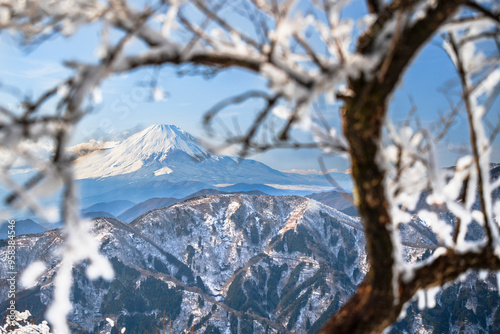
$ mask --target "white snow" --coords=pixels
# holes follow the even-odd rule
[[[110,149],[95,152],[79,159],[76,164],[76,179],[99,178],[120,175],[129,174],[139,170],[149,160],[155,158],[161,162],[164,161],[169,153],[175,150],[180,150],[186,153],[195,159],[205,158],[209,156],[209,152],[198,143],[196,139],[187,133],[172,125],[161,125],[157,124],[150,127],[128,138]],[[169,174],[173,171],[169,168],[165,166],[153,172],[157,175]]]
[[[6,317],[6,322],[4,326],[0,326],[0,334],[8,334],[6,333],[15,334],[36,334],[34,333],[43,334],[50,334],[50,328],[45,320],[38,324],[39,325],[32,323],[33,319],[29,319],[32,317],[31,313],[27,310],[22,312],[15,310],[15,319],[9,318],[11,317]],[[9,328],[9,326],[13,326]]]
[[[298,190],[315,192],[322,191],[330,191],[335,189],[334,187],[330,186],[326,186],[306,185],[299,185],[301,184],[294,185],[274,184],[264,184],[267,186],[272,187],[277,189],[288,190]]]
[[[23,273],[20,280],[21,286],[25,287],[29,287],[33,286],[40,275],[46,270],[46,266],[43,262],[39,261],[32,262],[29,266]]]
[[[156,171],[154,173],[155,176],[158,176],[172,173],[174,171],[170,168],[168,167],[164,167],[160,169],[159,169]]]

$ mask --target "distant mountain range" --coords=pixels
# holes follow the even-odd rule
[[[308,332],[313,333],[326,319],[328,314],[337,309],[349,296],[363,277],[366,267],[363,238],[359,221],[309,199],[298,197],[278,197],[259,195],[217,195],[197,197],[162,209],[153,210],[127,225],[113,218],[100,218],[95,221],[95,234],[100,236],[101,252],[111,259],[117,275],[112,282],[87,280],[83,265],[74,269],[75,277],[72,295],[75,304],[70,320],[73,332],[94,333],[106,333],[110,331],[106,318],[112,319],[132,333],[153,333],[162,326],[162,317],[172,321],[170,330],[174,333],[189,333],[193,325],[195,333],[262,333],[267,327],[269,333]],[[34,287],[18,291],[17,305],[29,307],[36,318],[42,318],[45,309],[51,298],[54,269],[60,261],[51,250],[62,242],[59,229],[39,235],[19,237],[17,251],[18,265],[20,269],[36,259],[43,259],[48,267]],[[7,288],[5,278],[0,274],[0,306],[5,299],[1,294]],[[0,261],[0,273],[6,273],[6,263],[2,257]]]
[[[137,204],[130,201],[122,200],[96,203],[86,208],[81,210],[82,217],[90,219],[105,217],[117,218],[123,222],[129,223],[140,216],[152,210],[169,207],[174,204],[183,202],[196,197],[226,194],[266,195],[268,194],[258,190],[229,192],[215,189],[203,189],[182,198],[151,198]],[[358,216],[358,213],[353,203],[352,194],[334,191],[328,192],[310,194],[306,197],[313,199],[348,215],[353,216]],[[62,226],[62,222],[54,224],[46,224],[43,226],[36,224],[32,219],[28,220],[44,229],[50,229],[57,228]],[[35,228],[31,230],[25,229],[23,234],[41,233],[39,229]]]
[[[81,144],[72,148],[74,152],[83,152],[87,153],[75,161],[75,173],[80,185],[83,203],[87,206],[96,203],[117,200],[127,200],[139,202],[156,197],[172,197],[181,198],[203,189],[215,189],[227,192],[235,192],[259,190],[272,195],[280,195],[293,194],[306,195],[314,191],[322,191],[333,188],[322,175],[304,175],[280,172],[254,160],[235,158],[211,153],[199,143],[197,139],[173,125],[154,125],[129,137],[123,141],[103,144]],[[338,173],[331,174],[343,188],[350,190],[351,182],[349,175]]]
[[[107,212],[113,215],[113,216],[117,216],[136,204],[136,203],[126,200],[118,200],[104,203],[97,203],[86,208],[82,210],[82,213],[101,212]]]
[[[305,196],[315,200],[344,213],[351,216],[358,216],[359,214],[356,207],[355,207],[353,195],[349,193],[338,191],[331,191],[327,192],[315,193]]]
[[[45,232],[47,229],[30,219],[23,219],[21,220],[16,220],[14,225],[15,227],[15,234],[16,236],[28,234],[35,234]],[[8,238],[9,226],[8,222],[4,222],[0,228],[0,239],[4,239]]]
[[[119,328],[126,327],[129,333],[153,333],[163,328],[172,333],[229,333],[233,334],[280,333],[316,333],[325,321],[348,300],[368,270],[361,221],[310,199],[293,196],[233,195],[199,196],[165,208],[152,210],[128,224],[113,218],[99,218],[95,220],[94,232],[101,244],[101,252],[111,260],[117,277],[112,281],[89,281],[85,273],[85,263],[73,269],[75,277],[71,295],[75,306],[69,318],[73,333],[114,333],[106,318],[113,320]],[[414,302],[409,305],[406,315],[391,329],[390,333],[440,332],[460,332],[465,324],[470,332],[497,332],[500,328],[500,299],[493,274],[485,280],[477,280],[477,274],[472,273],[465,281],[455,283],[436,296],[437,307],[420,311]],[[47,267],[35,286],[18,291],[16,306],[31,310],[36,319],[43,319],[45,309],[52,297],[54,274],[60,260],[52,250],[62,243],[61,231],[53,230],[41,234],[17,237],[17,270],[36,260],[45,260]],[[401,234],[408,262],[420,261],[430,255],[437,246],[435,238],[426,225],[417,222],[415,226],[407,224]],[[6,309],[7,263],[3,255],[0,259],[0,308]],[[0,254],[6,252],[6,241],[0,241]]]
[[[124,222],[129,223],[138,217],[152,210],[163,208],[165,208],[174,204],[183,202],[192,198],[203,196],[208,196],[224,194],[231,194],[228,192],[221,191],[214,189],[205,189],[200,191],[199,191],[180,199],[174,198],[152,198],[138,204],[130,208],[117,217],[119,219]],[[268,195],[264,193],[256,190],[257,191],[240,192],[236,192],[241,194],[256,195]]]
[[[229,194],[232,192],[226,192],[214,189],[205,189],[189,195],[181,199],[173,198],[152,198],[137,204],[116,217],[123,222],[129,223],[138,217],[152,210],[157,209],[164,208],[174,204],[183,202],[192,198],[203,196],[208,196],[224,194]],[[317,193],[306,196],[307,197],[313,199],[339,211],[352,216],[357,216],[358,212],[354,206],[351,193],[341,193],[334,191],[329,192]],[[233,192],[238,194],[259,195],[269,195],[255,189],[255,191],[241,192]]]
[[[75,306],[69,319],[74,333],[115,333],[106,318],[112,319],[119,327],[126,327],[128,333],[153,333],[163,328],[172,333],[252,334],[257,333],[316,333],[328,318],[346,302],[362,280],[368,269],[362,225],[351,194],[340,189],[325,191],[330,186],[322,176],[279,172],[255,161],[216,155],[201,146],[195,138],[174,126],[155,125],[120,142],[75,146],[73,152],[87,152],[74,162],[84,201],[83,217],[94,219],[94,232],[101,246],[101,252],[111,260],[117,277],[111,282],[89,280],[85,273],[85,263],[74,268],[75,279],[71,294]],[[404,316],[388,333],[438,332],[500,332],[500,298],[493,273],[485,279],[477,279],[477,273],[472,273],[462,281],[450,285],[436,296],[437,307],[420,311],[414,301],[409,305]],[[54,251],[63,241],[60,229],[48,231],[32,220],[19,220],[17,224],[16,263],[19,272],[35,259],[47,263],[47,270],[40,276],[36,285],[18,291],[17,307],[31,310],[36,319],[43,319],[46,307],[52,298],[54,274],[61,261]],[[400,234],[406,262],[424,261],[439,245],[439,241],[426,223],[417,219],[400,227]],[[6,309],[7,283],[6,240],[0,240],[0,308]],[[468,240],[480,240],[483,230],[472,223],[467,235]],[[333,174],[342,187],[350,189],[349,175]],[[440,212],[440,218],[452,225],[455,220],[448,212]],[[492,165],[491,173],[493,180],[500,176],[500,165]],[[309,197],[268,195],[285,195],[291,192]],[[496,189],[493,196],[500,197],[500,189]]]

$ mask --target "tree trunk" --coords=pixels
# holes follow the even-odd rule
[[[422,46],[461,5],[461,1],[449,0],[441,0],[433,7],[428,8],[423,19],[412,24],[401,27],[401,32],[394,32],[394,36],[400,33],[393,46],[386,51],[378,66],[373,69],[369,78],[362,75],[350,79],[349,86],[354,95],[345,102],[345,107],[342,112],[343,131],[348,143],[357,204],[365,229],[368,257],[370,268],[367,276],[354,295],[327,323],[319,333],[380,333],[387,327],[396,321],[403,304],[395,301],[393,288],[394,274],[394,246],[391,238],[392,222],[388,210],[389,205],[384,184],[384,171],[380,163],[380,144],[383,122],[387,112],[388,99],[394,91],[405,70]],[[409,4],[404,1],[394,1],[379,17],[377,21],[367,33],[359,40],[358,53],[369,56],[381,51],[375,48],[385,25],[398,15],[403,13]]]

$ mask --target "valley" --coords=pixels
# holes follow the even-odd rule
[[[71,294],[73,309],[68,320],[74,333],[114,333],[125,327],[129,333],[154,333],[162,330],[174,333],[316,333],[330,316],[354,293],[368,271],[364,232],[346,174],[332,175],[343,188],[335,188],[320,175],[303,175],[276,171],[258,162],[216,155],[201,147],[194,137],[173,126],[155,125],[118,143],[102,145],[87,150],[75,162],[83,202],[82,217],[92,220],[92,232],[100,245],[100,250],[112,263],[116,275],[112,281],[90,280],[85,273],[87,262],[74,267]],[[462,280],[447,287],[436,295],[436,307],[419,309],[416,299],[410,305],[389,333],[437,332],[462,332],[464,324],[474,332],[494,332],[500,329],[500,310],[497,284],[493,274],[472,272]],[[32,220],[19,221],[22,228],[16,238],[17,268],[19,272],[35,261],[42,261],[47,267],[33,285],[19,288],[17,306],[31,311],[35,319],[43,319],[47,306],[53,301],[54,277],[61,264],[57,250],[63,243],[63,222],[50,225]],[[409,224],[404,224],[399,231],[406,263],[422,262],[442,245],[430,227],[416,216]],[[6,296],[7,248],[7,240],[0,240],[0,296]],[[443,211],[440,216],[450,225],[456,224],[454,218]],[[472,228],[467,236],[474,241],[482,236]],[[317,186],[317,193],[304,192],[302,185]],[[0,298],[0,307],[5,308],[8,301]],[[269,184],[288,185],[282,188],[272,188]],[[498,174],[498,167],[493,167],[492,174]]]

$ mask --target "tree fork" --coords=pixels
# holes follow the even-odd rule
[[[421,47],[461,5],[461,1],[442,0],[433,8],[429,8],[424,19],[404,28],[401,34],[399,43],[391,50],[392,58],[388,64],[388,71],[382,83],[373,73],[378,73],[384,60],[374,69],[370,79],[366,79],[364,75],[349,80],[349,87],[354,93],[354,97],[346,102],[342,117],[344,134],[348,141],[354,185],[358,195],[357,205],[364,224],[370,269],[365,279],[354,295],[324,326],[320,333],[380,333],[388,326],[395,322],[404,303],[395,302],[393,287],[394,264],[393,253],[394,247],[391,237],[392,222],[388,210],[388,201],[384,184],[384,171],[378,162],[379,156],[379,145],[381,137],[383,121],[387,113],[388,99],[395,89],[406,68]],[[358,45],[358,52],[367,56],[377,51],[369,47],[383,29],[374,25],[362,39],[362,44]]]

